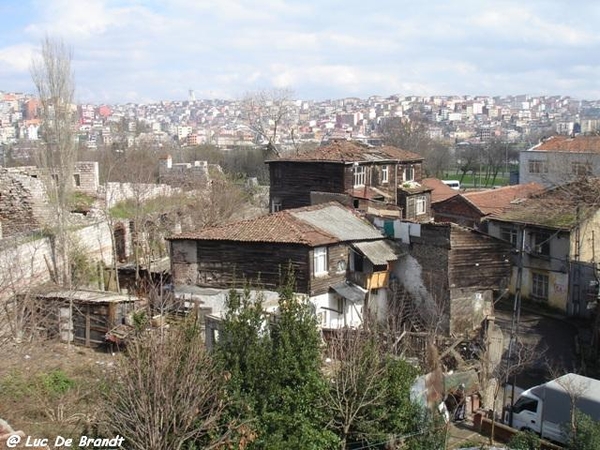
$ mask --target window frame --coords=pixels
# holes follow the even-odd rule
[[[427,213],[427,201],[426,197],[421,195],[422,196],[416,196],[415,199],[415,214],[416,216],[421,215],[423,215]],[[420,207],[421,205],[422,209]]]
[[[313,275],[316,277],[328,275],[328,251],[327,247],[323,246],[313,248]]]
[[[412,165],[408,165],[404,167],[403,174],[403,181],[406,182],[414,181],[415,173],[414,166]]]
[[[74,186],[76,187],[80,187],[81,185],[81,176],[79,173],[75,173],[73,174],[73,178]]]
[[[532,272],[531,287],[531,294],[532,298],[537,300],[548,301],[549,285],[549,275],[545,273],[539,272]]]
[[[513,227],[500,227],[500,238],[511,243],[512,246],[515,247],[517,246],[518,238],[518,230]]]
[[[528,161],[528,172],[534,174],[544,174],[548,173],[548,166],[547,161],[538,159],[531,159],[529,160]]]
[[[361,187],[366,185],[367,176],[366,171],[366,167],[361,165],[358,165],[353,167],[353,186],[356,187]]]
[[[381,182],[386,184],[389,183],[389,166],[387,165],[383,165],[381,171]]]
[[[571,171],[573,175],[578,176],[591,176],[592,174],[592,167],[590,163],[588,162],[584,162],[574,161],[572,162],[571,163]]]
[[[551,246],[552,234],[547,232],[538,231],[533,233],[532,240],[533,240],[532,245],[533,252],[536,256],[551,257]]]

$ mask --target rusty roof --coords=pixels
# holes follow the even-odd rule
[[[170,237],[169,240],[211,240],[248,242],[298,244],[312,246],[317,246],[352,240],[366,240],[382,238],[381,233],[367,222],[359,217],[351,210],[335,202],[321,204],[303,208],[286,210],[252,219],[240,221],[221,226],[206,228],[191,232],[183,233]]]
[[[529,197],[534,194],[542,192],[544,188],[541,184],[533,183],[506,186],[494,189],[490,189],[481,191],[465,192],[462,195],[480,211],[484,215],[499,213],[509,206],[513,202]]]
[[[395,147],[389,146],[368,146],[359,142],[343,140],[331,140],[327,145],[321,146],[314,150],[294,155],[285,156],[276,160],[267,161],[267,162],[278,161],[298,161],[313,162],[317,161],[330,162],[352,163],[357,162],[419,162],[424,159],[421,155]]]
[[[452,189],[452,188],[445,184],[440,180],[436,178],[424,178],[421,182],[422,185],[432,190],[431,195],[431,203],[434,204],[446,200],[459,194],[457,190]]]
[[[584,153],[600,153],[600,136],[577,136],[573,137],[561,135],[559,136],[552,136],[529,150],[532,151],[550,151],[561,152]]]
[[[535,225],[548,228],[568,230],[589,217],[600,208],[600,179],[592,178],[583,179],[534,194],[527,198],[514,201],[501,212],[490,214],[489,219]]]

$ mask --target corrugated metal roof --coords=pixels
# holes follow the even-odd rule
[[[364,301],[365,297],[366,291],[355,285],[351,283],[347,282],[342,282],[331,286],[332,289],[340,295],[354,303],[359,303]]]
[[[392,246],[387,242],[383,240],[355,243],[352,245],[357,249],[375,265],[384,265],[391,261],[397,260],[398,256]]]
[[[318,209],[288,210],[292,216],[317,228],[324,231],[326,234],[331,235],[342,241],[378,239],[382,238],[382,234],[376,228],[347,209],[340,205],[331,204]]]

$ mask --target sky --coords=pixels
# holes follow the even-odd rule
[[[145,103],[166,100],[187,100],[191,88],[197,98],[236,99],[253,92],[283,88],[292,90],[294,98],[321,100],[353,96],[364,98],[374,95],[566,95],[579,99],[600,100],[600,2],[596,0],[376,0],[1,0],[0,5],[0,91],[34,93],[29,67],[45,36],[63,41],[72,48],[77,102],[97,103]]]

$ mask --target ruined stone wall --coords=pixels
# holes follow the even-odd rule
[[[106,207],[109,209],[121,202],[130,199],[135,199],[141,201],[146,201],[154,198],[173,195],[181,191],[166,184],[129,183],[108,182],[105,187]]]
[[[49,236],[31,235],[22,239],[11,238],[0,240],[0,301],[18,293],[29,290],[37,285],[51,281],[51,272],[54,262],[53,241]],[[110,228],[106,222],[98,222],[73,230],[73,241],[86,255],[90,261],[101,261],[106,265],[112,264],[112,244]]]
[[[44,183],[37,176],[6,169],[0,169],[0,219],[2,226],[2,236],[7,237],[42,228],[50,215],[50,209]]]
[[[79,161],[76,162],[73,174],[74,180],[74,187],[76,191],[83,192],[90,195],[94,195],[98,193],[99,185],[99,166],[97,161]]]

